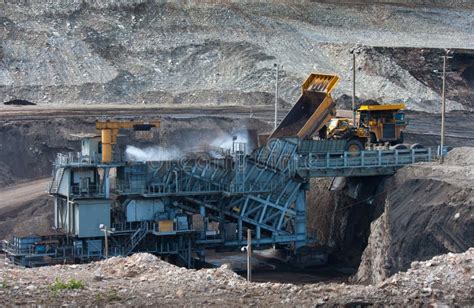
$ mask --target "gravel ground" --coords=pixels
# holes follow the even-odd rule
[[[351,93],[351,56],[348,51],[356,45],[431,48],[474,48],[473,11],[468,9],[411,7],[388,5],[336,5],[302,1],[260,2],[233,1],[229,3],[190,2],[186,4],[160,3],[145,1],[91,1],[80,3],[32,4],[5,4],[0,11],[0,22],[2,43],[0,73],[0,102],[20,97],[41,104],[59,103],[64,104],[116,103],[241,105],[268,104],[273,103],[274,81],[274,62],[281,63],[280,85],[281,103],[293,104],[299,95],[301,84],[311,71],[335,73],[341,76],[341,84],[334,92],[336,97]],[[410,109],[434,112],[433,101],[439,102],[438,90],[426,85],[386,54],[369,54],[368,49],[362,48],[357,60],[358,80],[357,95],[364,99],[375,99],[385,102],[400,99],[406,101]],[[464,109],[463,105],[454,100],[448,100],[448,110]],[[426,62],[420,53],[418,64],[424,66]]]
[[[239,306],[244,305],[274,306],[293,305],[378,304],[396,304],[401,305],[438,304],[459,305],[474,304],[472,293],[474,261],[474,247],[465,253],[443,255],[426,262],[415,262],[407,272],[398,274],[378,285],[316,284],[299,285],[276,283],[250,283],[228,269],[225,265],[217,269],[191,270],[176,267],[158,259],[154,255],[140,253],[126,258],[115,257],[108,260],[82,265],[62,265],[32,269],[19,268],[6,264],[0,271],[0,305],[26,305],[37,304],[60,305],[115,305],[120,304],[137,306],[148,305],[174,306],[179,305]],[[77,280],[77,289],[51,289],[58,281],[67,282],[72,278]]]

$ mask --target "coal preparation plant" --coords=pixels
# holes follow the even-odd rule
[[[114,256],[125,256],[137,252],[148,252],[165,257],[178,264],[193,268],[196,261],[205,261],[207,248],[237,249],[247,244],[247,234],[251,234],[254,250],[275,247],[287,250],[293,257],[294,262],[304,263],[322,259],[317,249],[304,249],[317,245],[318,239],[306,229],[306,193],[309,188],[309,179],[315,177],[361,177],[393,174],[399,168],[405,165],[433,160],[431,150],[418,145],[408,146],[403,143],[403,130],[407,124],[402,105],[360,106],[353,120],[336,117],[336,106],[330,95],[339,78],[333,75],[312,74],[303,85],[301,97],[279,126],[270,134],[259,136],[258,146],[253,150],[244,142],[233,140],[229,148],[208,147],[175,157],[150,161],[129,160],[115,148],[120,129],[151,132],[160,128],[160,121],[155,119],[100,118],[96,122],[97,134],[82,135],[80,153],[58,154],[54,164],[52,181],[49,187],[49,194],[54,200],[54,225],[50,234],[15,236],[12,241],[3,241],[2,248],[13,263],[29,267],[60,263],[79,263]]]

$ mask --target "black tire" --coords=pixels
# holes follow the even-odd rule
[[[422,145],[418,143],[414,143],[416,144],[412,144],[410,147],[410,149],[422,149],[426,148]]]
[[[393,150],[406,150],[409,148],[404,144],[398,144],[393,146],[390,148]]]
[[[352,139],[347,142],[345,146],[345,151],[350,152],[360,152],[364,150],[364,146],[360,140],[356,139]]]
[[[354,135],[355,133],[353,129],[350,129],[344,133],[341,137],[341,139],[344,139],[349,140],[354,138]]]

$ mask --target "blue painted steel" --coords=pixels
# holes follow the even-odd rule
[[[340,152],[344,142],[336,141],[318,141],[289,139],[272,139],[266,147],[259,148],[249,155],[245,155],[246,150],[234,152],[232,158],[222,155],[217,158],[190,156],[188,160],[138,163],[118,162],[117,167],[117,193],[124,196],[150,198],[167,197],[183,199],[174,206],[196,213],[201,213],[203,208],[207,209],[206,214],[215,217],[217,221],[223,220],[237,223],[240,243],[244,242],[243,229],[249,227],[258,231],[258,240],[271,239],[271,243],[294,242],[299,246],[306,244],[304,219],[305,215],[304,185],[310,177],[341,176],[367,176],[393,173],[402,166],[422,161],[430,161],[432,158],[430,149],[365,151],[357,153]],[[82,161],[80,157],[70,155],[58,157],[57,167],[75,167],[78,161]],[[85,164],[92,163],[86,159]]]
[[[139,162],[118,161],[108,165],[102,165],[98,157],[68,154],[58,155],[49,192],[56,198],[55,214],[63,225],[83,226],[85,217],[73,217],[72,206],[80,205],[84,201],[98,205],[104,202],[108,195],[103,189],[106,184],[97,176],[112,168],[116,168],[116,181],[111,193],[118,195],[114,207],[101,215],[114,216],[116,220],[111,226],[111,245],[108,254],[129,254],[135,251],[146,251],[165,254],[177,254],[190,266],[191,254],[191,239],[196,232],[195,245],[202,246],[222,245],[227,246],[245,245],[247,228],[254,230],[254,244],[280,244],[298,248],[307,244],[310,239],[306,226],[306,201],[305,195],[310,177],[363,176],[392,174],[402,166],[419,162],[432,161],[431,149],[365,151],[352,153],[342,151],[343,142],[288,139],[271,139],[267,146],[259,148],[247,156],[244,144],[235,145],[231,151],[213,151],[208,155],[191,154],[180,160]],[[103,255],[102,240],[87,236],[84,240],[85,247],[79,247],[76,242],[71,242],[69,248],[57,247],[56,254],[61,248],[64,255],[69,254],[84,259]],[[79,170],[84,178],[88,173],[84,170],[92,170],[90,179],[82,179],[81,186],[76,190],[71,183],[68,190],[59,190],[64,174],[73,174]],[[145,215],[135,215],[149,210],[150,206],[140,210],[127,220],[127,205],[134,200],[137,206],[163,202],[159,212]],[[205,229],[198,232],[187,228],[188,214],[202,215],[201,222]],[[173,230],[163,232],[158,229],[158,220],[174,219]],[[206,230],[210,222],[218,222],[220,230]],[[74,234],[74,227],[67,230],[72,240],[77,241],[80,234]],[[99,231],[97,225],[100,219],[94,221],[90,231]],[[3,245],[14,252],[14,244],[7,243]],[[44,251],[38,246],[36,253]],[[99,213],[87,213],[91,217]],[[98,187],[91,189],[90,183]],[[31,251],[33,257],[38,256]],[[93,236],[103,236],[98,233]]]

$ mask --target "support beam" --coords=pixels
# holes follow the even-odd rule
[[[110,197],[110,178],[109,174],[110,168],[108,167],[106,167],[102,170],[104,170],[103,187],[104,191],[104,195],[105,199],[109,199]]]
[[[300,189],[297,196],[296,205],[296,210],[297,214],[295,218],[295,232],[297,236],[302,236],[306,237],[306,191],[302,189]],[[300,242],[296,242],[296,248],[306,245],[306,241],[302,242],[298,241]]]

